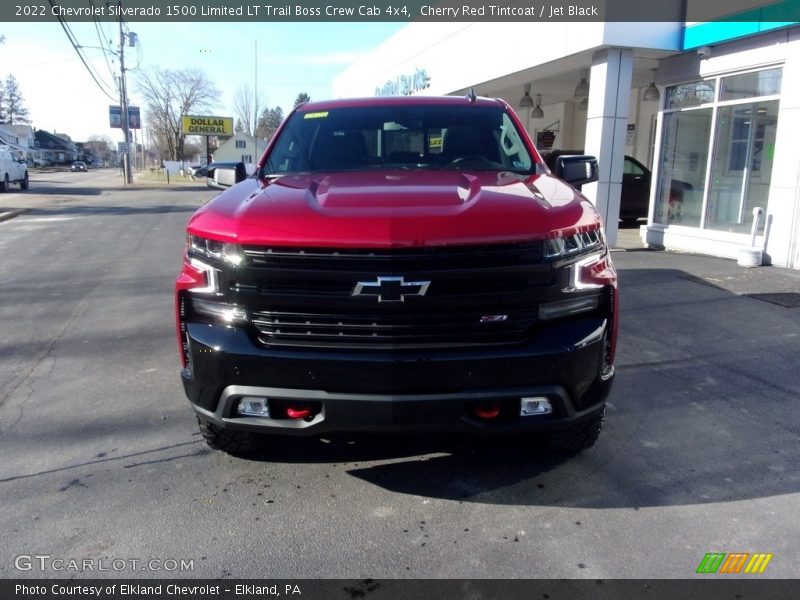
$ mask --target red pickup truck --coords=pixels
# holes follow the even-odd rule
[[[591,156],[563,156],[558,162],[559,180],[546,166],[513,110],[503,100],[468,97],[382,97],[307,103],[296,108],[276,132],[252,176],[236,183],[198,210],[189,220],[183,269],[176,283],[176,317],[182,381],[208,445],[234,454],[254,450],[266,435],[312,435],[333,431],[471,432],[481,434],[519,433],[545,440],[556,451],[574,452],[591,446],[598,437],[613,376],[618,317],[617,277],[604,238],[601,220],[590,202],[572,187],[597,179],[597,163]]]

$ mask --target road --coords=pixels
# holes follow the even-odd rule
[[[798,576],[800,475],[797,358],[800,353],[800,311],[749,297],[751,292],[800,290],[798,275],[770,268],[743,271],[730,261],[650,251],[614,252],[622,283],[622,319],[617,378],[603,435],[595,448],[568,460],[549,459],[528,441],[357,437],[279,441],[254,458],[242,459],[211,451],[203,443],[179,382],[171,284],[179,269],[185,221],[213,192],[195,184],[122,188],[118,172],[38,174],[27,192],[0,196],[0,206],[26,204],[33,209],[0,225],[0,367],[0,577],[137,577],[530,578],[691,577],[706,552],[774,552],[765,577]],[[38,554],[61,559],[128,560],[121,571],[65,573],[37,567],[19,572],[17,556]],[[192,568],[183,572],[142,570],[129,560],[192,560]]]

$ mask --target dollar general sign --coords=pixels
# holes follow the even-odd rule
[[[186,135],[198,135],[209,136],[213,135],[224,136],[234,136],[234,131],[233,118],[229,117],[203,116],[196,116],[184,115],[182,118],[182,133]]]

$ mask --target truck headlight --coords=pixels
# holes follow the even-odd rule
[[[605,241],[601,228],[597,228],[585,232],[577,233],[565,236],[560,236],[545,240],[544,249],[544,257],[547,259],[558,259],[567,258],[589,252],[593,251],[602,252],[605,248]]]
[[[235,266],[240,264],[243,260],[244,256],[240,246],[237,244],[208,239],[193,235],[189,235],[188,238],[189,249],[206,257],[225,261]]]

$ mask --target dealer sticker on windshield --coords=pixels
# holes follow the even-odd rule
[[[323,111],[325,112],[313,112],[307,113],[304,115],[304,119],[324,118],[328,116],[328,111]]]

